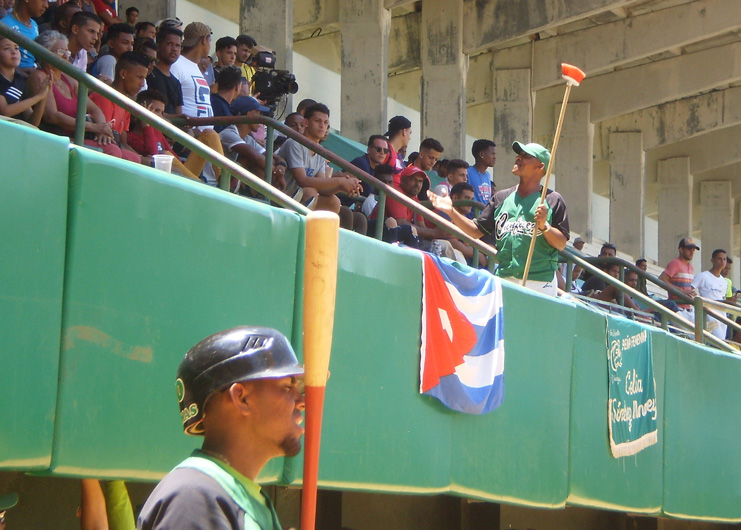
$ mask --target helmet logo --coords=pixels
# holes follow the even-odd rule
[[[177,398],[179,403],[182,403],[185,393],[185,388],[182,379],[178,378],[175,385],[176,387],[176,392]]]
[[[181,413],[182,421],[184,423],[198,415],[198,407],[196,403],[192,403],[191,405],[186,408],[183,408],[180,413]]]

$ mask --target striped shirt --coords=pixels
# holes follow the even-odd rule
[[[676,258],[669,262],[664,272],[665,272],[669,278],[669,282],[680,290],[691,289],[694,276],[694,269],[690,262],[686,262],[679,258]],[[669,292],[669,300],[680,300],[677,296]],[[691,306],[685,303],[677,304],[680,308],[688,308]]]

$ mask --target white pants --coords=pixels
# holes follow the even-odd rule
[[[545,281],[528,280],[525,286],[527,288],[552,297],[557,297],[558,290],[558,286],[555,274],[554,272],[553,280]],[[502,279],[504,279],[518,285],[522,285],[522,280],[514,277],[507,277]]]

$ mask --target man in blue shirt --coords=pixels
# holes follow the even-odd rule
[[[389,147],[387,139],[381,135],[371,135],[368,141],[366,154],[353,159],[351,163],[360,169],[372,175],[376,167],[384,162],[389,153]],[[363,189],[361,195],[366,197],[376,192],[369,184],[362,182]]]
[[[472,154],[474,158],[474,164],[468,167],[467,181],[474,189],[474,200],[486,204],[490,201],[492,194],[492,183],[491,178],[487,170],[494,166],[496,158],[495,151],[495,144],[492,140],[478,139],[473,143],[472,150]]]

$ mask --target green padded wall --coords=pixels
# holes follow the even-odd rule
[[[0,328],[0,404],[0,468],[47,469],[51,458],[57,388],[66,232],[68,140],[56,137],[51,138],[29,127],[0,120],[0,149],[3,165],[0,199],[0,223],[2,230],[0,253],[4,258],[0,274],[0,303],[3,313],[3,322]]]
[[[637,513],[658,513],[661,508],[663,493],[663,445],[664,437],[663,424],[664,350],[667,336],[659,331],[651,332],[654,374],[658,403],[658,443],[645,449],[633,457],[614,459],[610,453],[608,427],[608,366],[606,352],[606,316],[583,307],[577,307],[578,334],[574,338],[573,346],[572,387],[570,419],[570,467],[569,504],[594,507],[615,508]]]
[[[201,440],[181,434],[174,391],[175,368],[189,347],[212,332],[247,323],[275,327],[290,336],[292,331],[296,268],[300,217],[296,214],[273,208],[185,180],[81,148],[71,152],[70,187],[70,225],[63,329],[65,344],[61,357],[61,385],[52,468],[58,474],[120,475],[139,478],[157,478],[184,457]]]

